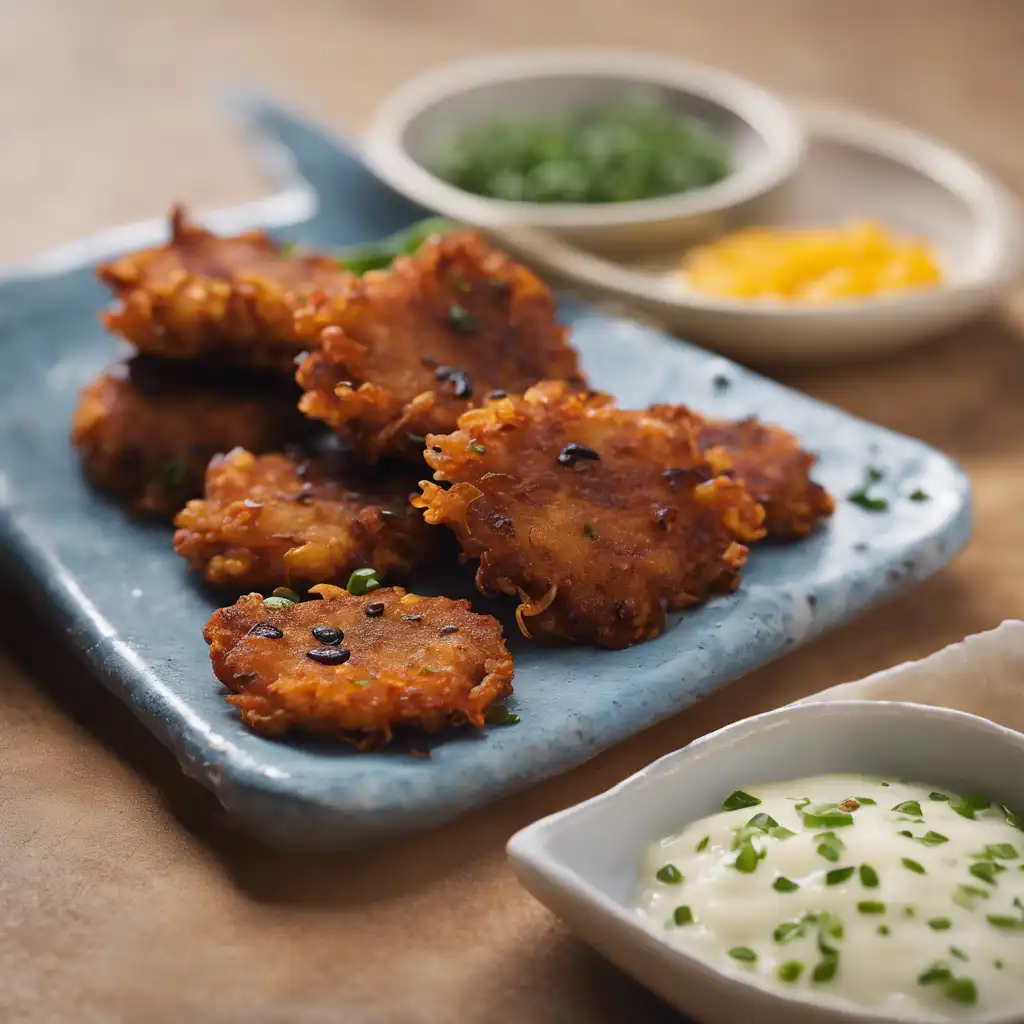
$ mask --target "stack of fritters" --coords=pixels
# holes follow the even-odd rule
[[[482,724],[489,705],[511,694],[512,663],[495,620],[471,613],[467,604],[379,587],[378,575],[401,580],[438,551],[444,525],[477,566],[478,589],[517,598],[517,622],[524,636],[621,648],[659,635],[670,612],[735,588],[752,542],[803,538],[833,509],[830,497],[808,477],[813,460],[786,431],[750,420],[734,424],[706,419],[681,405],[619,410],[610,396],[589,391],[549,289],[528,270],[466,231],[430,238],[414,253],[359,278],[325,255],[294,255],[259,233],[223,240],[189,224],[175,211],[170,244],[123,259],[99,271],[120,302],[104,321],[143,352],[124,370],[105,374],[86,389],[73,428],[91,480],[144,511],[177,508],[175,548],[207,581],[239,590],[316,584],[317,601],[252,593],[212,617],[205,632],[215,671],[251,729],[274,735],[292,728],[340,735],[366,748],[387,740],[398,726],[433,730],[454,722]],[[354,570],[363,570],[361,587],[339,590]]]

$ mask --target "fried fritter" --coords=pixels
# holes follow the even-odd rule
[[[144,355],[111,367],[84,388],[72,421],[72,440],[82,455],[85,474],[93,486],[117,496],[124,504],[141,513],[170,517],[190,498],[202,493],[204,472],[211,457],[241,444],[258,452],[279,447],[310,432],[310,425],[296,409],[297,392],[291,382],[278,376],[236,373],[227,376],[182,363]]]
[[[215,676],[234,693],[226,699],[240,710],[244,724],[260,734],[275,736],[292,729],[336,735],[366,749],[386,743],[397,728],[409,727],[432,732],[451,724],[483,725],[487,707],[512,693],[513,663],[503,641],[501,627],[493,617],[472,613],[468,601],[415,595],[398,588],[378,589],[357,597],[335,586],[319,585],[311,589],[324,599],[268,608],[259,594],[244,595],[232,606],[218,610],[204,628]]]
[[[426,433],[454,431],[459,415],[497,389],[516,393],[548,376],[582,381],[575,350],[568,343],[566,330],[557,323],[552,293],[535,275],[503,253],[488,248],[479,236],[462,232],[428,240],[414,255],[397,258],[391,268],[351,279],[343,289],[300,312],[295,326],[313,353],[300,367],[297,379],[306,392],[300,406],[307,415],[323,420],[344,436],[351,437],[365,459],[371,462],[386,452],[418,457]]]
[[[686,421],[696,430],[698,447],[713,461],[720,465],[731,464],[733,473],[765,508],[765,526],[769,540],[786,542],[807,537],[821,520],[834,512],[834,501],[825,489],[810,479],[810,472],[815,460],[788,431],[776,426],[763,424],[755,418],[734,422],[705,419],[684,406],[651,406],[650,413],[671,422]]]
[[[575,391],[563,382],[543,382],[520,397],[500,398],[461,416],[456,433],[430,436],[425,456],[436,480],[452,482],[448,491],[425,480],[412,504],[424,509],[427,523],[448,525],[456,534],[467,557],[480,557],[477,583],[482,592],[497,591],[520,596],[517,618],[522,631],[616,648],[657,636],[664,628],[667,612],[700,602],[713,592],[735,589],[747,552],[745,544],[761,538],[763,511],[740,483],[718,474],[699,453],[692,431],[637,412],[618,410],[608,396]]]
[[[119,302],[101,317],[104,325],[143,351],[171,358],[215,360],[293,373],[295,359],[310,343],[297,339],[293,327],[295,313],[315,292],[327,294],[342,287],[352,275],[330,257],[315,255],[288,257],[286,249],[260,231],[224,239],[188,222],[181,206],[172,210],[170,243],[128,255],[98,268],[98,276],[112,291]]]
[[[299,458],[277,452],[258,456],[240,448],[212,460],[206,474],[205,498],[190,501],[176,517],[175,551],[210,582],[244,588],[267,588],[284,583],[344,580],[355,569],[369,567],[401,577],[428,558],[435,545],[430,531],[407,501],[416,481],[407,473],[383,470],[372,473],[338,472],[336,461],[321,457]]]

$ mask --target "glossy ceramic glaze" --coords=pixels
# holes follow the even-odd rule
[[[6,366],[0,378],[0,551],[5,565],[106,684],[224,805],[264,839],[290,848],[335,849],[364,845],[441,822],[567,769],[883,598],[939,570],[967,541],[970,531],[969,485],[957,465],[925,445],[855,419],[653,330],[567,304],[563,308],[594,384],[613,391],[627,406],[673,399],[730,418],[756,412],[793,430],[821,455],[820,479],[840,497],[861,483],[866,461],[886,466],[894,500],[890,513],[875,516],[843,501],[830,527],[799,546],[756,550],[739,593],[673,618],[663,637],[621,652],[535,646],[519,639],[508,606],[473,599],[478,610],[499,610],[516,659],[514,710],[523,718],[521,725],[438,737],[428,761],[398,749],[367,757],[339,743],[265,740],[244,730],[211,675],[201,629],[216,602],[189,578],[163,527],[134,523],[83,484],[66,433],[79,388],[120,350],[101,330],[95,314],[109,301],[86,262],[116,250],[151,244],[159,237],[157,225],[142,225],[62,249],[0,283],[0,341]],[[272,105],[250,98],[234,108],[244,116],[284,191],[280,201],[221,214],[217,226],[226,231],[251,226],[254,211],[280,225],[287,211],[315,208],[314,215],[280,233],[316,245],[352,243],[387,234],[423,214],[373,178],[342,144]],[[429,583],[451,594],[474,594],[469,572]],[[896,500],[919,486],[932,496],[927,503]],[[724,392],[714,386],[720,374],[730,381]]]

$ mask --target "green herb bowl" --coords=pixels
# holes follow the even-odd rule
[[[783,102],[752,83],[716,69],[647,54],[599,50],[557,50],[515,53],[449,65],[410,80],[378,108],[363,142],[363,156],[372,171],[396,190],[424,206],[466,224],[493,231],[532,229],[549,233],[580,249],[620,258],[676,250],[758,217],[758,209],[797,171],[805,141],[800,122]],[[654,93],[673,111],[703,123],[726,145],[732,170],[713,184],[662,197],[620,202],[588,203],[538,203],[491,199],[464,191],[439,178],[430,168],[463,129],[498,118],[550,116],[612,101],[636,89]]]

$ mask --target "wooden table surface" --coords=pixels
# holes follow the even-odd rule
[[[261,850],[230,824],[207,793],[181,776],[173,760],[7,592],[0,632],[0,1019],[35,1021],[269,1021],[448,1022],[669,1021],[670,1011],[586,948],[518,888],[503,860],[503,843],[516,827],[611,785],[652,759],[725,722],[915,656],[1024,612],[1021,506],[1024,499],[1024,297],[1018,292],[1003,309],[951,337],[883,361],[785,371],[784,381],[881,424],[924,438],[964,463],[975,486],[976,538],[967,552],[933,581],[736,684],[689,712],[624,743],[583,768],[428,835],[357,856],[294,857]],[[377,0],[166,0],[0,0],[0,259],[13,259],[111,224],[161,213],[175,197],[208,207],[256,197],[263,186],[209,103],[218,86],[241,79],[263,83],[340,127],[358,130],[375,102],[406,75],[446,59],[521,45],[591,43],[653,48],[730,68],[783,91],[854,103],[919,127],[966,150],[1016,190],[1024,192],[1024,56],[1024,5],[1015,0],[863,0],[854,5],[798,0],[520,0]]]

